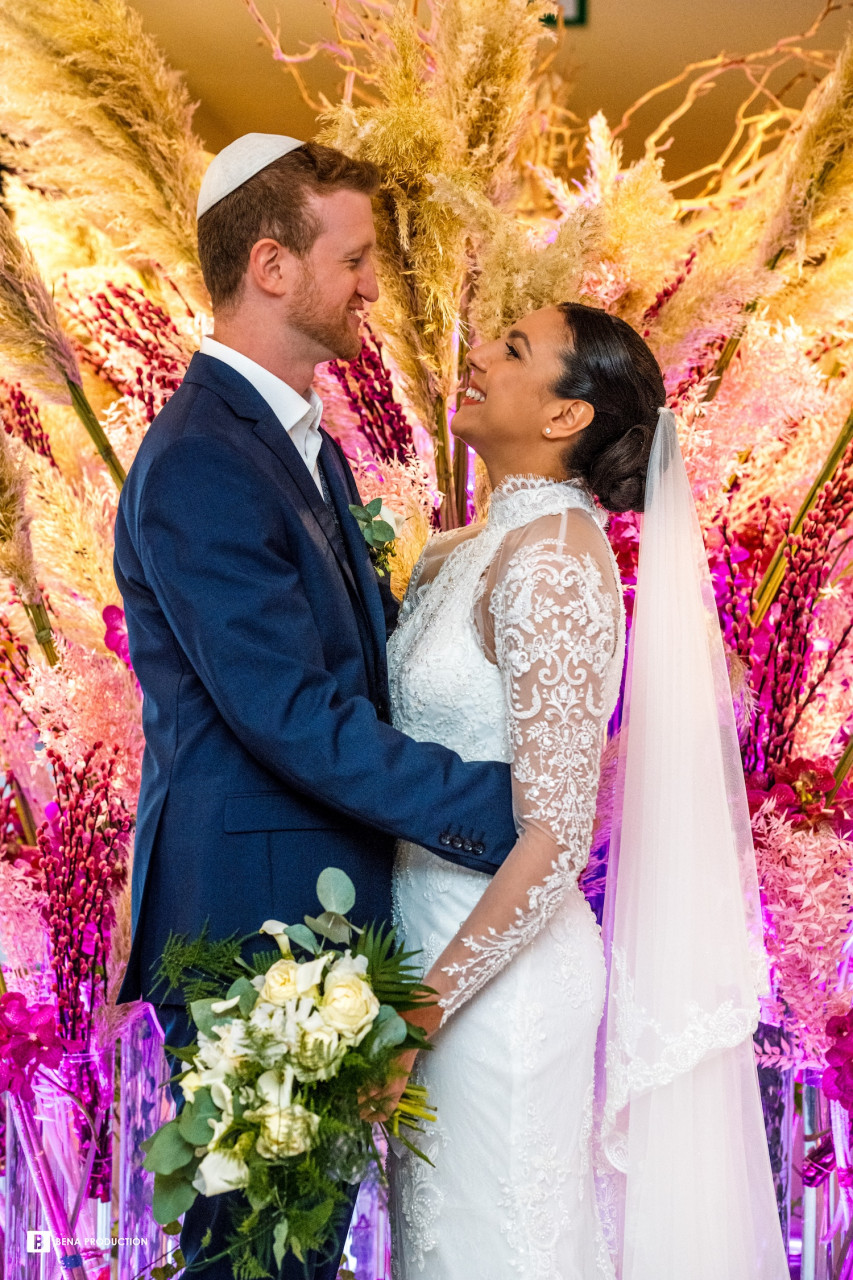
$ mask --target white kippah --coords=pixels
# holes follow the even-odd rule
[[[201,217],[206,211],[274,161],[303,145],[301,141],[287,136],[272,134],[250,133],[240,137],[228,145],[214,157],[207,169],[201,184],[197,206],[197,217]]]

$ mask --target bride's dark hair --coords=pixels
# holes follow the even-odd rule
[[[562,459],[568,475],[583,480],[604,508],[614,512],[643,511],[646,475],[659,408],[666,403],[663,376],[654,355],[641,337],[626,322],[600,309],[578,303],[560,304],[571,338],[562,355],[562,372],[552,392],[559,399],[578,399],[591,403],[595,412],[591,423],[572,440]]]

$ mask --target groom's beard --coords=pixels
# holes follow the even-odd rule
[[[353,360],[360,354],[362,343],[360,333],[353,325],[349,303],[351,299],[335,314],[323,308],[318,297],[313,275],[309,271],[305,271],[289,317],[291,324],[306,336],[319,344],[335,358],[343,360]]]

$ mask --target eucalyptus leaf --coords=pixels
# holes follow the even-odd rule
[[[227,992],[227,998],[239,997],[239,1011],[246,1018],[252,1010],[257,1000],[259,993],[248,978],[241,976],[232,983]]]
[[[349,504],[349,510],[359,523],[363,523],[371,519],[370,514],[363,506],[356,504]]]
[[[213,1003],[219,1003],[218,999],[209,998],[190,1002],[190,1009],[193,1021],[199,1031],[209,1037],[213,1036],[213,1027],[231,1020],[234,1016],[233,1011],[218,1014],[213,1012],[212,1007]]]
[[[205,1087],[198,1090],[195,1094],[193,1102],[185,1105],[178,1119],[181,1136],[194,1147],[207,1145],[212,1136],[212,1129],[208,1120],[218,1121],[221,1117],[221,1110],[213,1103],[210,1089]]]
[[[346,873],[338,868],[328,867],[322,871],[317,881],[316,889],[319,900],[325,911],[345,915],[352,909],[356,900],[356,892],[352,881]]]
[[[381,1021],[377,1020],[369,1040],[368,1054],[372,1059],[388,1049],[398,1046],[404,1042],[408,1034],[406,1022],[396,1012],[392,1010],[390,1015],[386,1015]]]
[[[379,515],[382,505],[382,501],[381,497],[376,497],[366,504],[366,510],[369,515],[374,518]]]
[[[319,952],[320,948],[317,938],[305,924],[297,924],[288,927],[285,932],[291,940],[310,952],[315,955]]]
[[[159,1172],[155,1174],[152,1210],[155,1220],[162,1225],[171,1224],[189,1209],[196,1199],[198,1192],[187,1179],[179,1173],[165,1174]]]
[[[277,1267],[281,1268],[286,1251],[286,1247],[288,1228],[288,1224],[287,1219],[281,1219],[276,1224],[273,1231],[273,1252]]]
[[[142,1167],[148,1171],[160,1174],[171,1174],[189,1163],[194,1155],[194,1145],[184,1139],[180,1131],[178,1119],[168,1123],[142,1144],[147,1153]],[[177,1215],[172,1213],[164,1222],[169,1222]]]
[[[352,933],[352,927],[344,916],[331,912],[324,912],[320,917],[305,916],[306,923],[317,933],[334,943],[341,944],[350,942]]]
[[[395,529],[389,524],[382,520],[377,520],[373,522],[372,530],[375,541],[383,543],[393,542],[396,537]]]

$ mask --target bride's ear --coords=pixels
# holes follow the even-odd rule
[[[554,402],[546,409],[546,420],[542,434],[551,440],[564,441],[572,437],[589,425],[594,416],[594,407],[584,400],[563,400]]]

